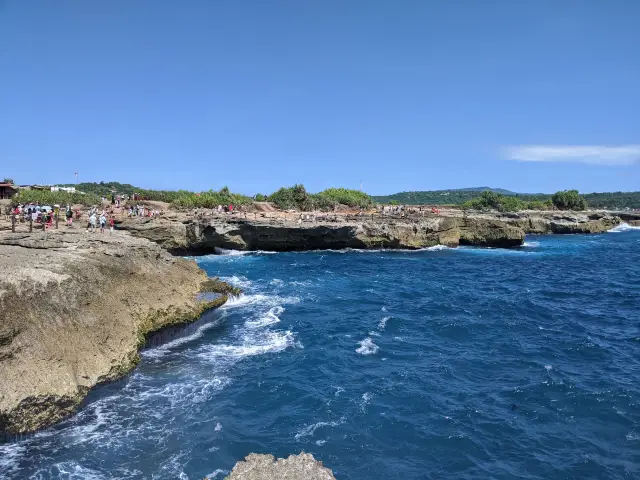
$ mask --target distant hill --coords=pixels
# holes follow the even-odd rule
[[[469,188],[429,191],[422,191],[402,192],[385,196],[375,196],[371,197],[378,203],[387,204],[393,201],[401,205],[459,205],[480,196],[484,190],[488,190],[505,195],[517,197],[529,201],[535,200],[544,201],[551,199],[552,194],[539,194],[517,193],[505,189],[486,187],[473,187]],[[640,207],[640,192],[604,192],[583,194],[590,208],[622,209],[629,208],[635,209]]]
[[[487,190],[504,195],[515,196],[520,196],[522,195],[505,189],[488,187],[471,187],[469,188],[453,189],[429,191],[418,191],[402,192],[386,196],[373,196],[374,200],[379,203],[389,203],[393,201],[402,204],[445,205],[449,204],[454,205],[460,204],[480,196],[482,192]],[[537,199],[538,195],[526,195],[527,198]]]

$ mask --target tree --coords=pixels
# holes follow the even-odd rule
[[[4,178],[3,183],[14,184],[14,180],[10,178]]]
[[[554,194],[551,199],[554,206],[560,210],[585,210],[587,206],[586,200],[581,196],[577,190],[566,190],[564,191],[559,191]]]

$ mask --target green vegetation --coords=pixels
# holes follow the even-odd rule
[[[267,196],[259,193],[255,195],[254,200],[258,202],[263,202],[267,201]]]
[[[47,205],[51,206],[55,204],[61,205],[74,204],[79,204],[88,206],[100,204],[102,200],[97,196],[92,194],[70,193],[62,191],[54,192],[43,190],[20,190],[12,199],[12,205],[31,203],[38,203],[41,205]]]
[[[312,194],[308,193],[303,185],[298,184],[291,187],[283,187],[269,196],[268,200],[272,202],[280,209],[297,209],[302,211],[319,210],[329,210],[340,204],[356,208],[366,208],[373,205],[373,201],[370,196],[360,191],[341,188],[331,188],[316,194]]]
[[[555,207],[560,210],[584,210],[587,208],[587,204],[585,200],[579,193],[576,189],[556,192],[552,197],[552,202]]]
[[[537,200],[526,201],[518,197],[511,195],[505,195],[491,191],[484,191],[477,197],[462,204],[462,209],[485,210],[489,210],[493,209],[502,212],[510,212],[530,209],[543,210],[550,209],[552,206],[550,202],[544,202]]]
[[[386,196],[373,196],[374,201],[385,204],[392,204],[417,205],[461,205],[482,196],[483,192],[476,189],[466,189],[464,190],[451,190],[404,192]],[[582,196],[590,208],[603,209],[611,209],[640,208],[640,192],[606,192],[585,194]],[[548,204],[552,199],[552,194],[519,194],[499,189],[485,189],[501,194],[507,197],[514,197],[528,204],[531,209],[549,208]]]
[[[505,195],[513,193],[505,190],[497,189],[485,188],[481,190],[477,189],[455,189],[431,191],[422,191],[402,192],[386,196],[374,196],[373,198],[376,202],[384,204],[389,204],[394,201],[401,205],[460,205],[475,198],[480,197],[484,190]]]
[[[177,198],[190,192],[183,190],[172,191],[164,190],[152,190],[140,188],[129,184],[122,184],[118,182],[88,182],[76,184],[63,184],[59,186],[75,187],[79,191],[92,194],[110,199],[112,194],[117,195],[125,195],[130,196],[135,193],[140,196],[141,199],[146,200],[161,201],[169,203]]]
[[[603,193],[597,193],[585,194],[584,197],[590,208],[603,209],[623,209],[627,208],[638,209],[640,208],[640,192],[605,192]]]
[[[462,209],[489,210],[493,209],[502,212],[509,212],[525,210],[549,210],[554,208],[560,210],[585,210],[587,205],[585,199],[579,194],[577,190],[569,190],[555,193],[551,198],[545,201],[537,200],[527,200],[523,196],[509,195],[505,195],[491,191],[485,191],[478,197],[463,203]]]
[[[252,199],[244,195],[231,193],[227,187],[223,187],[221,190],[217,191],[212,190],[200,193],[183,192],[171,202],[172,206],[183,208],[215,208],[219,205],[228,205],[230,204],[236,206],[251,203]]]
[[[2,182],[2,183],[13,184],[14,184],[14,180],[10,178],[5,177]]]

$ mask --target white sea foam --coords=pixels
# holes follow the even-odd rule
[[[316,443],[316,445],[321,446],[325,444],[326,442],[326,440],[318,440],[314,443]]]
[[[225,255],[232,256],[247,255],[252,253],[254,252],[248,251],[235,250],[216,247],[215,248],[215,253],[218,255]]]
[[[312,436],[318,428],[325,427],[334,427],[345,423],[345,417],[341,417],[338,421],[326,422],[319,422],[305,427],[298,432],[295,436],[296,441],[308,436]]]
[[[356,350],[357,353],[363,355],[372,355],[378,352],[379,348],[373,341],[369,336],[360,342],[360,346]]]
[[[218,422],[213,430],[217,432],[222,431],[223,428],[221,424]]]
[[[219,326],[221,321],[220,319],[214,321],[205,323],[202,325],[192,334],[181,337],[156,347],[141,351],[141,355],[146,358],[159,358],[167,354],[174,348],[180,345],[190,342],[199,338],[209,329]]]
[[[607,231],[610,233],[617,233],[631,231],[636,231],[640,230],[640,226],[632,226],[625,222],[624,222],[609,230]]]
[[[552,365],[546,365],[544,366],[545,370],[549,371],[552,370],[553,366],[552,368]]]
[[[279,323],[280,321],[279,315],[280,315],[284,312],[284,308],[280,306],[273,307],[267,312],[258,319],[245,322],[245,325],[250,328],[260,328]]]
[[[217,469],[211,473],[208,474],[205,478],[208,480],[214,480],[219,477],[223,479],[227,473],[228,475],[229,471],[228,470],[218,469]]]
[[[198,356],[206,360],[218,362],[226,360],[229,361],[236,361],[245,357],[253,356],[282,351],[289,347],[298,346],[292,331],[279,332],[275,331],[268,331],[256,336],[246,336],[242,345],[213,344],[203,346],[199,351]]]
[[[382,312],[387,312],[387,310],[386,306],[383,306],[381,309]]]
[[[453,250],[453,249],[444,245],[435,245],[433,246],[420,249],[418,250],[421,251],[436,251],[449,250]]]
[[[243,289],[247,289],[251,287],[252,282],[245,277],[242,277],[234,275],[235,276],[227,277],[221,277],[221,280]]]
[[[371,336],[379,337],[380,335],[380,333],[375,331],[370,331],[367,333]]]
[[[366,408],[369,404],[372,397],[372,393],[366,392],[362,395],[362,400],[359,405],[361,411],[364,412],[366,411]]]
[[[635,432],[631,432],[626,435],[626,439],[629,441],[631,441],[640,440],[640,434],[639,434]]]
[[[535,248],[540,246],[540,243],[536,241],[527,242],[525,241],[522,245],[522,247],[529,248]]]
[[[136,398],[143,400],[153,397],[163,398],[170,403],[172,407],[178,407],[185,404],[200,403],[207,401],[214,395],[222,390],[231,383],[231,378],[224,376],[215,376],[210,379],[193,379],[176,383],[167,384],[161,387],[148,387],[143,391],[136,394]]]
[[[54,463],[45,469],[41,469],[30,478],[63,478],[66,480],[105,480],[109,478],[112,478],[111,475],[107,476],[97,471],[84,466],[74,461]]]
[[[24,456],[26,452],[26,447],[21,444],[0,444],[0,471],[7,475],[13,474],[17,470],[19,462]]]
[[[378,325],[378,327],[380,330],[384,330],[389,319],[390,321],[391,317],[389,316],[388,316],[381,319]]]
[[[238,296],[231,296],[228,300],[220,309],[225,309],[241,307],[260,304],[270,306],[275,306],[287,304],[295,304],[300,302],[300,298],[294,296],[284,297],[259,294],[250,295],[242,294]]]

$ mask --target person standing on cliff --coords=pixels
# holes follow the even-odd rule
[[[100,224],[100,233],[103,234],[106,224],[107,219],[104,213],[104,211],[101,215],[99,220]]]
[[[91,213],[90,217],[89,218],[89,223],[87,231],[88,233],[91,229],[92,234],[94,231],[95,233],[97,220],[95,213]]]

